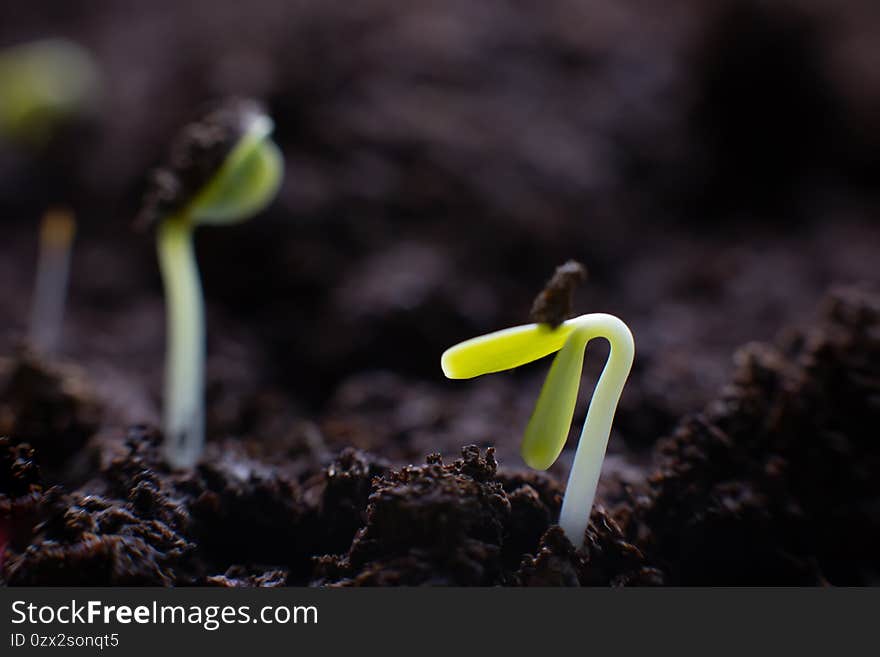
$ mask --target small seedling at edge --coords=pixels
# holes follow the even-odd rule
[[[204,306],[200,279],[193,246],[193,232],[201,224],[227,225],[244,221],[259,212],[275,197],[282,178],[283,162],[281,154],[270,138],[274,123],[253,101],[238,100],[228,102],[206,114],[200,121],[187,126],[173,147],[168,165],[155,173],[140,221],[159,221],[157,244],[161,272],[166,294],[167,349],[166,354],[163,425],[165,434],[164,453],[167,462],[174,468],[190,468],[197,462],[204,445],[204,373],[205,351]]]
[[[464,379],[515,368],[558,351],[552,364],[525,432],[521,452],[526,463],[532,468],[545,470],[555,462],[564,447],[572,422],[587,342],[595,338],[606,338],[610,344],[610,353],[591,400],[564,495],[559,523],[572,543],[578,546],[582,544],[593,504],[615,412],[634,359],[634,341],[629,328],[616,316],[594,312],[571,319],[554,328],[547,324],[528,324],[499,331],[465,341],[445,351],[440,361],[444,374],[450,379]]]

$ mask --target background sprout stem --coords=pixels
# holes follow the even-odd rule
[[[166,351],[163,424],[165,433],[164,452],[169,464],[176,468],[190,468],[196,463],[204,445],[204,390],[205,328],[202,289],[193,246],[193,226],[185,216],[174,215],[164,220],[159,226],[157,243],[160,267],[166,296],[166,337],[168,344]]]
[[[29,342],[34,349],[47,356],[53,355],[57,349],[60,339],[67,293],[72,246],[76,230],[76,222],[72,213],[65,209],[51,209],[45,215],[40,226],[39,247],[36,279],[32,302],[29,335]]]

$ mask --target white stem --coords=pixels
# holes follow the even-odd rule
[[[581,341],[583,350],[591,339],[602,337],[610,342],[610,352],[606,364],[596,386],[587,414],[570,473],[562,505],[559,524],[574,545],[580,546],[583,542],[595,496],[615,412],[633,362],[635,350],[633,337],[628,327],[617,317],[602,312],[582,316],[568,322],[577,326],[569,339]]]
[[[184,217],[169,217],[160,224],[158,235],[158,252],[166,299],[166,354],[163,422],[165,437],[163,448],[166,459],[172,467],[182,469],[194,466],[202,452],[204,441],[204,377],[205,343],[204,314],[202,291],[193,245],[193,227]]]

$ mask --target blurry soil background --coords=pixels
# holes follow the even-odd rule
[[[0,23],[0,47],[46,36],[70,37],[93,51],[105,75],[99,116],[62,134],[41,154],[4,144],[0,154],[0,576],[5,584],[336,585],[880,584],[880,5],[868,0],[611,2],[607,0],[357,2],[40,1],[8,6]],[[170,474],[157,455],[165,319],[153,234],[132,230],[148,170],[161,158],[171,136],[205,101],[232,94],[260,97],[271,111],[287,165],[283,190],[271,209],[241,227],[199,230],[197,247],[208,305],[208,450],[196,472]],[[571,257],[584,263],[590,274],[575,296],[576,312],[614,312],[632,326],[638,357],[622,399],[585,547],[576,551],[555,526],[574,440],[549,473],[530,473],[518,455],[519,442],[548,363],[469,381],[444,381],[439,364],[441,351],[460,340],[526,321],[532,301],[555,267]],[[73,207],[79,222],[60,357],[50,362],[24,351],[41,215],[54,203]],[[577,432],[608,347],[591,344],[573,434]]]

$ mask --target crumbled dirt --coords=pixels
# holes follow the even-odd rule
[[[0,519],[11,535],[5,578],[9,584],[30,584],[173,585],[206,584],[232,586],[305,582],[311,577],[312,555],[345,550],[362,522],[372,479],[386,469],[383,463],[354,450],[344,450],[330,465],[301,482],[279,474],[265,463],[253,460],[230,445],[226,456],[187,475],[172,473],[160,462],[160,435],[146,428],[133,428],[128,435],[126,453],[114,456],[101,472],[79,490],[68,493],[59,485],[43,491],[31,448],[3,439],[3,483],[10,494],[0,497]],[[260,570],[258,564],[277,564],[276,568]]]
[[[70,365],[63,366],[47,362],[28,349],[21,349],[11,363],[4,363],[0,377],[0,435],[11,436],[30,445],[40,453],[40,463],[45,470],[56,470],[76,455],[80,455],[87,441],[100,426],[102,407],[82,371]]]
[[[641,552],[633,545],[625,540],[619,527],[602,509],[593,512],[587,534],[588,543],[580,550],[576,550],[558,525],[551,526],[542,537],[535,557],[528,555],[524,557],[520,569],[516,575],[516,581],[524,586],[656,586],[664,584],[664,576],[661,570],[649,566]]]
[[[589,532],[590,542],[582,552],[575,549],[551,521],[557,515],[561,498],[555,482],[539,477],[500,477],[492,447],[483,454],[474,446],[462,448],[462,458],[446,466],[438,455],[429,456],[425,465],[390,472],[377,481],[367,507],[367,523],[357,534],[348,553],[340,557],[328,556],[318,559],[318,584],[340,586],[403,585],[436,585],[475,586],[523,584],[527,585],[630,584],[662,581],[646,566],[639,550],[625,541],[619,529],[601,510],[594,513]],[[545,492],[541,496],[535,486]]]
[[[500,484],[494,480],[497,465],[491,448],[483,458],[475,447],[463,450],[463,458],[445,467],[438,455],[429,456],[425,465],[392,471],[380,479],[368,501],[367,524],[358,533],[347,556],[340,560],[328,560],[320,564],[337,583],[344,577],[347,583],[362,585],[394,584],[403,585],[434,584],[489,585],[499,583],[503,575],[500,563],[504,526],[511,513],[511,506]]]
[[[192,583],[194,568],[190,561],[194,546],[183,536],[190,522],[185,507],[167,493],[159,476],[148,468],[137,452],[142,451],[146,436],[135,430],[130,437],[131,454],[126,458],[114,460],[102,481],[103,494],[93,493],[88,485],[79,491],[67,492],[58,485],[49,489],[36,501],[36,517],[40,520],[32,526],[33,533],[29,545],[9,559],[5,573],[8,584],[36,585],[54,582],[60,585],[168,585]]]
[[[235,565],[222,575],[211,576],[206,579],[206,584],[210,586],[216,586],[224,588],[241,588],[260,587],[271,588],[285,586],[288,573],[284,570],[271,570],[262,572],[250,573],[244,568]]]
[[[14,444],[7,438],[0,438],[0,570],[6,560],[6,550],[24,550],[29,544],[33,535],[32,529],[38,520],[38,510],[43,491],[39,469],[34,460],[34,451],[28,444]]]

